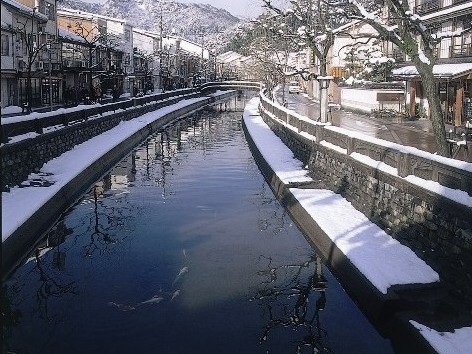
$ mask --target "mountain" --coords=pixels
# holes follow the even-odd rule
[[[204,46],[217,50],[224,47],[233,32],[239,27],[244,25],[244,21],[232,15],[226,10],[217,8],[207,4],[180,3],[172,0],[105,0],[101,5],[88,3],[78,0],[64,0],[58,3],[60,8],[70,8],[97,14],[124,19],[135,27],[159,33],[161,25],[161,14],[163,34],[175,34],[198,43],[204,42]]]

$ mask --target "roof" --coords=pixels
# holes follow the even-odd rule
[[[26,6],[21,3],[14,0],[2,0],[2,4],[3,3],[12,7],[18,11],[23,13],[27,15],[32,15],[39,20],[46,21],[48,21],[48,17],[45,15],[37,11],[37,8],[33,13],[33,8]]]
[[[442,79],[440,78],[448,79],[452,79],[460,77],[472,73],[472,63],[458,63],[454,64],[438,64],[433,66],[433,74],[435,78]],[[407,79],[412,79],[420,77],[417,70],[415,66],[406,66],[392,70],[392,76],[396,78]]]
[[[93,19],[101,19],[110,21],[115,22],[117,22],[129,25],[128,21],[123,19],[111,17],[103,15],[91,13],[83,11],[72,9],[64,8],[56,11],[58,15],[66,16],[77,17],[90,20]]]
[[[242,55],[233,51],[228,51],[217,56],[217,60],[221,63],[229,63],[234,61],[239,60],[244,57]]]
[[[58,28],[58,33],[59,37],[75,42],[77,42],[86,43],[85,39],[82,37],[66,29],[59,27]]]

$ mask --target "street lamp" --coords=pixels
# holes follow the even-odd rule
[[[49,97],[50,111],[54,110],[53,109],[52,94],[52,69],[51,50],[51,42],[48,42],[46,45],[48,53],[48,64],[49,84]]]

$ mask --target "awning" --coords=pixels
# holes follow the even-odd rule
[[[455,64],[438,64],[433,66],[433,74],[435,78],[440,79],[453,79],[467,75],[472,73],[472,63],[459,63]],[[392,70],[392,76],[396,79],[402,79],[404,80],[420,78],[417,70],[415,66],[406,66]]]

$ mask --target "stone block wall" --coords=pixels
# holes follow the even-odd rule
[[[52,159],[71,149],[75,146],[118,125],[122,120],[129,120],[144,114],[155,110],[165,105],[177,102],[180,99],[176,98],[165,102],[158,102],[141,106],[133,107],[102,116],[101,117],[98,113],[96,117],[72,125],[66,126],[58,130],[42,134],[34,138],[27,139],[14,143],[4,145],[0,148],[1,152],[2,168],[2,190],[4,191],[13,186],[17,185],[26,179],[30,173],[39,171],[43,164]]]
[[[342,195],[356,208],[397,240],[408,247],[440,274],[441,281],[449,286],[449,288],[467,301],[468,305],[472,307],[472,209],[436,194],[424,188],[409,183],[400,177],[392,175],[362,163],[346,155],[302,137],[297,132],[287,128],[280,122],[263,113],[263,118],[270,127],[293,152],[295,156],[308,166],[312,176],[321,188],[326,188]]]

